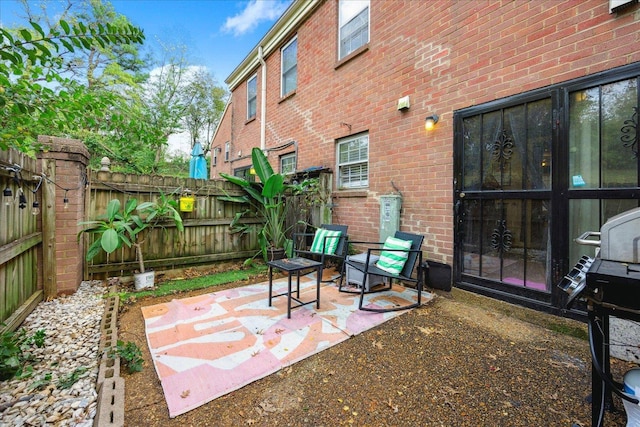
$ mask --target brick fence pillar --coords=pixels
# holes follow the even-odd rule
[[[79,140],[45,136],[39,136],[38,141],[43,147],[38,156],[42,172],[46,177],[42,184],[42,215],[43,247],[42,264],[45,298],[52,298],[61,294],[69,294],[75,292],[83,279],[84,257],[83,241],[77,242],[77,234],[80,229],[79,222],[84,220],[87,173],[87,167],[89,160],[89,153],[85,145]],[[65,207],[65,199],[69,200]]]

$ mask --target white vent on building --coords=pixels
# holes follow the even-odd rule
[[[611,13],[615,13],[620,11],[634,4],[638,3],[638,0],[609,0],[609,12]]]

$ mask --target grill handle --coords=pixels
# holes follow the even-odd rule
[[[584,245],[600,247],[601,241],[602,240],[589,240],[589,237],[593,237],[592,236],[600,238],[601,234],[600,232],[588,231],[574,239],[575,242],[579,244]]]

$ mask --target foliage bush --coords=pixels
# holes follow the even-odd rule
[[[28,351],[34,345],[40,348],[44,346],[45,330],[38,330],[32,335],[28,335],[24,328],[16,332],[10,331],[6,331],[0,334],[0,380],[7,380],[17,376],[22,376],[29,372],[29,367],[28,362],[33,360],[33,355]]]
[[[142,353],[139,347],[134,342],[124,342],[118,339],[117,345],[109,350],[108,356],[112,358],[119,357],[129,373],[141,372],[144,361],[142,357]]]

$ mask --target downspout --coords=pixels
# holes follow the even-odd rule
[[[261,72],[261,112],[260,135],[260,146],[263,153],[266,149],[266,98],[267,88],[266,81],[267,74],[266,63],[263,57],[263,51],[262,46],[258,46],[258,58],[260,62],[262,67]]]

